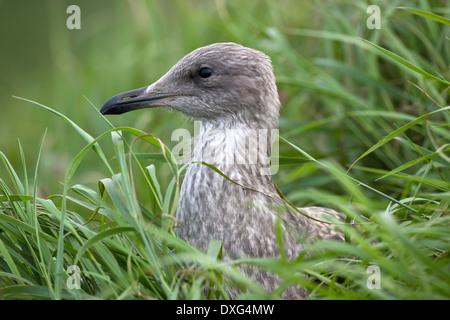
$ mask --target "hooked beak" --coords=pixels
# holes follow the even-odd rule
[[[167,94],[147,92],[148,87],[141,88],[118,94],[105,102],[100,111],[103,115],[112,114],[122,114],[130,111],[144,108],[148,108],[159,107],[167,105],[163,99],[175,96],[174,94]]]

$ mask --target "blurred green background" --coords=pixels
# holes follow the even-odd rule
[[[416,83],[439,102],[445,104],[446,94],[440,94],[444,87],[381,57],[372,48],[364,47],[356,37],[361,37],[382,45],[433,73],[449,77],[448,66],[449,48],[447,27],[397,9],[403,1],[315,1],[311,0],[253,1],[198,0],[144,1],[103,0],[91,1],[25,1],[0,1],[0,33],[2,41],[0,67],[0,149],[19,171],[21,166],[18,138],[23,145],[28,167],[33,168],[44,131],[48,128],[39,173],[39,192],[41,196],[59,192],[67,164],[85,144],[72,128],[56,116],[27,102],[14,99],[14,95],[37,101],[66,115],[94,137],[109,129],[89,101],[98,109],[110,97],[118,93],[147,85],[155,81],[183,56],[195,48],[215,42],[232,41],[264,51],[272,58],[283,104],[279,133],[318,158],[331,157],[346,168],[361,154],[384,136],[408,120],[408,116],[417,116],[430,111],[432,104],[426,96],[408,82]],[[183,127],[193,131],[193,125],[180,115],[160,110],[146,110],[108,118],[117,126],[128,125],[157,135],[171,147],[170,134],[175,128]],[[336,193],[331,178],[323,174],[313,179],[315,169],[304,166],[281,171],[277,177],[285,191],[321,187]],[[391,169],[414,158],[394,143],[386,149],[377,151],[359,163],[373,168]],[[75,180],[86,184],[95,183],[107,173],[93,153],[82,163]],[[448,16],[446,1],[408,1],[407,5]],[[381,7],[382,26],[380,30],[369,30],[365,24],[369,14],[365,11],[371,3]],[[70,30],[66,27],[67,7],[75,3],[81,8],[81,30]],[[395,192],[395,184],[377,184],[366,171],[363,179],[388,193]],[[398,118],[360,115],[357,111],[398,112]],[[412,133],[411,139],[419,143],[423,135]],[[282,144],[286,156],[293,150]]]

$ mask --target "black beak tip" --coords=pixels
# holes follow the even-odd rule
[[[119,94],[114,96],[105,102],[100,111],[102,115],[122,114],[134,109],[133,103],[135,105],[137,98],[138,98],[145,93],[146,87],[137,89]]]
[[[110,106],[108,104],[109,99],[108,101],[104,103],[100,110],[100,112],[102,115],[106,115],[109,114],[109,110],[108,110]]]
[[[125,112],[119,112],[121,108],[117,105],[117,101],[116,97],[112,97],[112,98],[105,102],[105,103],[100,110],[101,115],[120,114]]]

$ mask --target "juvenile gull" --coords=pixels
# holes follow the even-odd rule
[[[202,250],[206,250],[211,239],[223,241],[224,259],[243,257],[279,257],[279,247],[274,230],[278,215],[283,222],[285,252],[288,259],[293,259],[303,251],[302,243],[319,238],[342,238],[341,234],[335,232],[329,224],[319,222],[291,210],[280,197],[268,171],[272,131],[278,128],[279,111],[281,107],[270,58],[261,52],[233,43],[218,43],[197,49],[184,57],[154,84],[114,96],[101,107],[101,114],[121,114],[135,109],[161,107],[178,111],[193,119],[201,122],[200,130],[195,140],[191,159],[194,163],[188,167],[181,189],[176,216],[181,226],[176,229],[177,235]],[[243,271],[260,283],[271,293],[282,283],[275,276],[246,267]],[[338,212],[327,208],[309,207],[299,209],[306,215],[323,221],[326,215],[341,216]],[[307,293],[303,289],[292,286],[282,296],[286,298],[306,297]],[[199,161],[203,161],[215,167],[233,182],[230,181]]]

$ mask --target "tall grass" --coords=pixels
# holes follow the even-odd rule
[[[18,101],[36,107],[36,111],[57,119],[57,128],[71,137],[61,185],[47,187],[48,181],[40,173],[46,164],[46,145],[52,136],[51,129],[44,133],[36,155],[19,143],[18,159],[14,164],[8,160],[11,157],[0,150],[0,299],[214,299],[227,298],[224,288],[229,280],[244,290],[239,298],[279,298],[282,289],[293,283],[308,287],[312,299],[450,299],[449,9],[440,2],[414,2],[414,8],[399,8],[400,2],[381,3],[382,25],[380,30],[367,30],[365,23],[367,3],[341,2],[308,2],[300,9],[294,0],[290,8],[270,1],[237,3],[217,1],[200,10],[200,3],[166,2],[159,6],[156,2],[122,3],[112,7],[135,17],[134,25],[128,29],[120,29],[129,22],[122,17],[116,35],[125,39],[133,29],[133,43],[117,51],[118,59],[128,61],[112,72],[119,76],[131,69],[129,55],[137,55],[136,59],[144,61],[144,56],[157,57],[162,50],[152,47],[156,43],[174,53],[167,66],[156,65],[159,73],[149,75],[156,78],[187,51],[210,41],[235,41],[268,52],[273,61],[284,107],[280,119],[280,172],[275,178],[278,186],[291,202],[299,206],[324,205],[344,212],[356,225],[339,225],[345,234],[346,242],[320,241],[305,246],[310,255],[301,255],[294,262],[281,259],[240,259],[231,263],[221,262],[221,242],[213,241],[205,254],[174,236],[175,214],[179,190],[185,168],[176,163],[170,151],[170,131],[180,125],[175,115],[154,110],[145,113],[137,125],[147,127],[145,130],[113,125],[100,117],[97,109],[106,98],[94,93],[84,104],[105,130],[100,133],[79,114],[65,107],[58,109],[20,97]],[[240,264],[253,264],[277,274],[285,281],[277,292],[266,293],[259,286],[243,276],[235,268]],[[158,30],[158,24],[164,25],[161,13],[169,8],[184,27],[176,45],[161,34],[152,41],[145,38],[147,27]],[[132,72],[117,80],[122,88],[113,87],[107,96],[151,82],[141,71],[133,78]],[[379,270],[380,289],[370,287],[371,270]],[[62,52],[54,48],[62,64],[70,57],[70,44]],[[83,182],[86,170],[100,172],[95,182]],[[79,289],[72,287],[77,280],[69,266],[78,266],[80,275]],[[95,67],[88,62],[101,54],[94,50],[82,68]],[[61,72],[76,73],[77,65],[66,66]],[[163,118],[157,123],[150,118],[153,111]],[[53,194],[42,195],[42,190],[60,190]],[[113,120],[125,124],[131,116]],[[200,22],[210,27],[198,31]],[[216,288],[205,292],[204,287]]]

